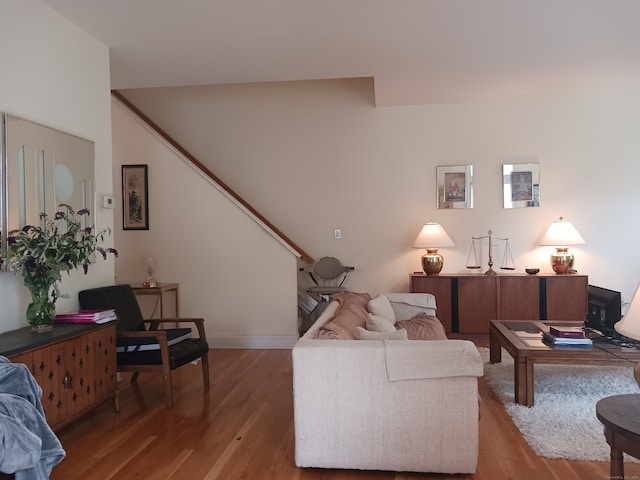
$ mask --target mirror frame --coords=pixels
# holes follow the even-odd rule
[[[505,209],[512,208],[517,208],[536,207],[540,206],[540,190],[539,167],[538,163],[518,163],[516,164],[503,164],[503,205]],[[522,184],[522,192],[516,191],[514,187],[516,176]]]
[[[0,141],[0,253],[2,260],[6,254],[8,232],[22,228],[27,224],[40,225],[40,214],[44,212],[51,218],[58,209],[59,203],[67,203],[76,211],[85,208],[89,209],[90,215],[83,217],[84,227],[94,226],[96,215],[95,209],[96,201],[94,189],[95,181],[95,145],[93,141],[74,135],[13,115],[0,112],[0,123],[2,130]],[[0,270],[6,271],[8,267],[3,260]]]

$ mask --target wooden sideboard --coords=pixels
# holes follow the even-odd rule
[[[436,276],[429,276],[419,273],[413,273],[410,277],[410,292],[435,294],[437,305],[437,315],[447,332],[472,333],[489,333],[490,320],[502,319],[525,320],[549,320],[582,321],[586,319],[588,304],[588,276],[575,274],[569,275],[545,274],[530,275],[524,274],[510,274],[490,276],[479,274],[443,274]]]
[[[112,399],[115,407],[118,411],[116,361],[116,321],[104,324],[56,324],[52,332],[38,334],[32,333],[28,327],[0,334],[0,354],[8,358],[13,362],[26,364],[43,391],[42,402],[48,424],[56,431],[61,429],[104,401]]]

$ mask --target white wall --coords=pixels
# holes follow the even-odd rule
[[[373,107],[373,81],[366,79],[134,90],[122,93],[280,229],[312,256],[333,255],[356,267],[346,286],[355,291],[407,291],[409,273],[420,269],[421,251],[410,248],[423,222],[440,221],[457,245],[441,251],[445,256],[444,272],[467,272],[465,266],[472,236],[481,236],[491,229],[497,237],[509,237],[517,272],[533,266],[550,272],[548,261],[551,248],[536,245],[551,221],[561,216],[570,219],[588,243],[574,248],[577,271],[588,274],[593,284],[622,291],[625,299],[629,301],[640,278],[640,258],[636,248],[640,230],[636,194],[640,153],[640,92],[595,93],[501,103]],[[540,165],[541,201],[540,208],[504,209],[502,203],[502,164],[527,161],[533,156]],[[451,211],[436,209],[436,166],[474,164],[475,208]],[[174,220],[154,210],[152,222],[170,223]],[[218,224],[204,227],[206,235],[215,235]],[[493,253],[498,268],[502,252],[498,245]],[[335,228],[342,229],[342,240],[332,238]],[[147,164],[149,158],[130,159]]]
[[[114,100],[113,104],[114,176],[120,178],[122,164],[147,164],[149,192],[149,230],[122,230],[122,187],[120,181],[116,187],[115,238],[120,254],[116,262],[117,283],[142,283],[146,276],[143,257],[155,256],[157,260],[156,279],[163,283],[179,283],[180,317],[204,317],[207,334],[211,346],[276,348],[292,346],[297,338],[296,256],[275,239],[177,154],[136,119],[129,111]],[[153,304],[149,308],[141,302],[148,316]]]
[[[108,48],[38,0],[0,0],[0,63],[2,70],[0,77],[0,110],[91,140],[95,143],[95,155],[96,191],[98,195],[112,192],[109,57]],[[29,295],[20,278],[11,273],[0,273],[0,304],[2,308],[0,332],[28,325],[24,312],[29,302]],[[90,267],[88,276],[74,271],[70,277],[64,274],[61,290],[70,295],[69,299],[60,299],[57,303],[57,311],[77,308],[77,291],[93,286],[113,283],[114,261],[110,259]],[[96,209],[98,229],[113,227],[113,211]],[[107,238],[106,245],[111,246],[114,238]]]

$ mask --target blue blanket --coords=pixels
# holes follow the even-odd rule
[[[65,457],[65,452],[56,436],[47,423],[41,401],[42,390],[25,364],[12,363],[6,357],[0,356],[0,438],[2,445],[0,452],[0,471],[7,473],[15,473],[15,480],[37,480],[48,479],[52,469]]]

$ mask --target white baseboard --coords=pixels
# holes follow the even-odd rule
[[[291,349],[298,339],[298,336],[286,336],[267,335],[263,336],[216,336],[207,338],[210,348],[228,348],[251,349]]]

